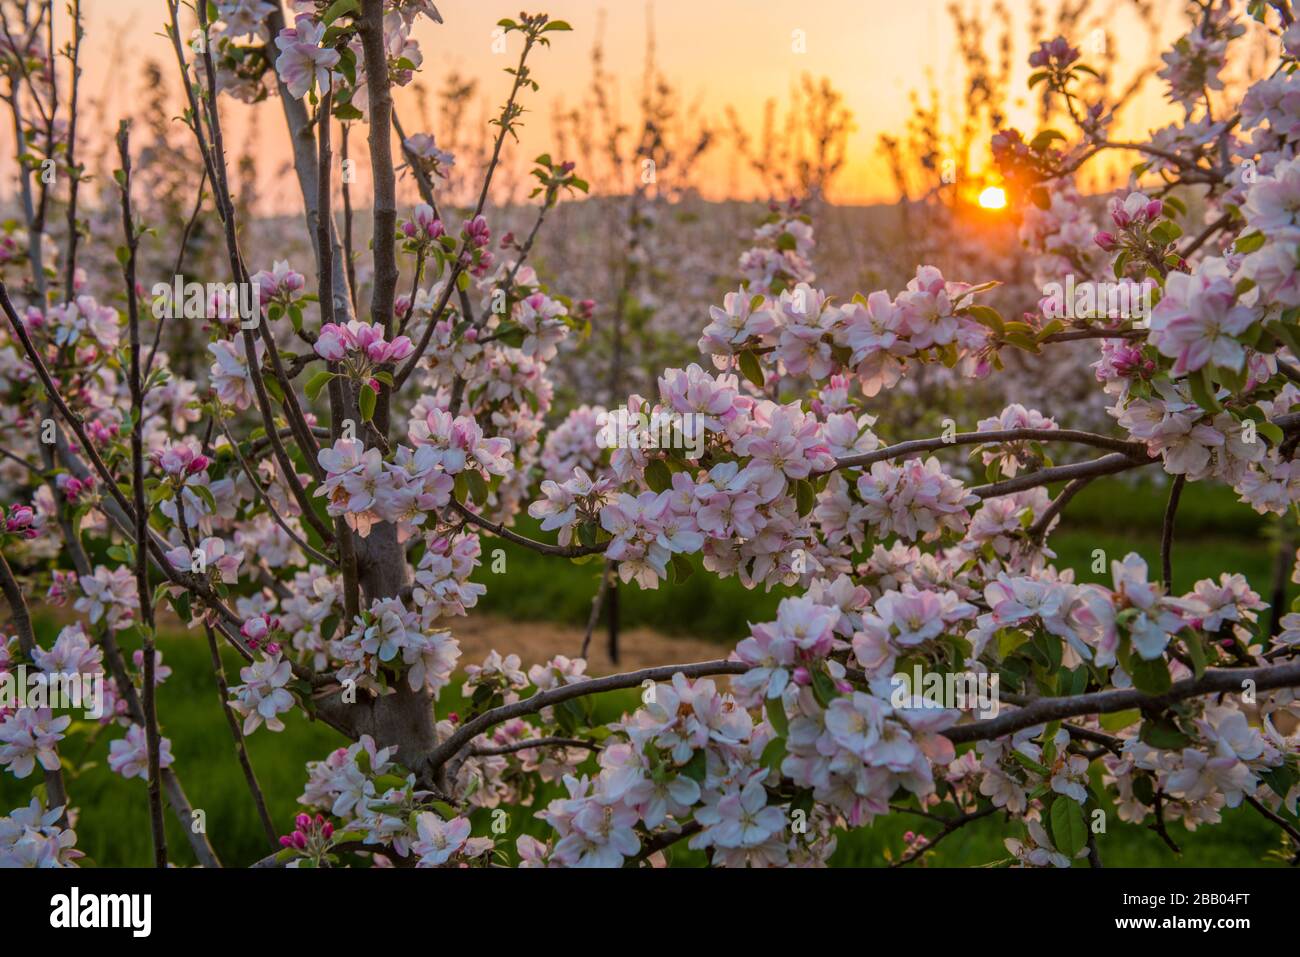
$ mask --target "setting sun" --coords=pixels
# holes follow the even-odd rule
[[[979,207],[992,210],[1003,209],[1006,205],[1006,195],[1003,188],[995,186],[986,187],[979,195],[978,200]]]

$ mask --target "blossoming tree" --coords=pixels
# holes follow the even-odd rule
[[[1010,184],[1033,201],[1023,238],[1044,278],[1147,284],[1156,303],[1148,322],[1096,311],[1063,321],[1036,309],[1013,322],[980,301],[990,284],[956,282],[923,265],[905,289],[835,299],[815,285],[813,230],[796,205],[775,205],[739,262],[739,287],[701,319],[700,363],[663,371],[656,396],[630,396],[621,411],[582,405],[555,424],[546,369],[591,308],[547,287],[527,260],[549,209],[586,186],[571,165],[538,157],[536,225],[522,242],[495,243],[485,212],[493,175],[532,90],[535,59],[570,27],[541,14],[500,21],[519,54],[476,205],[457,217],[437,204],[439,172],[455,161],[426,134],[400,135],[392,96],[422,65],[412,24],[441,16],[429,0],[295,2],[290,25],[278,1],[226,0],[197,5],[192,34],[173,0],[167,31],[186,85],[187,111],[226,242],[229,282],[258,291],[248,312],[218,291],[210,307],[207,381],[180,379],[157,343],[177,304],[137,270],[139,239],[128,128],[119,132],[120,278],[81,270],[76,125],[79,6],[70,43],[56,51],[52,2],[8,6],[2,62],[18,137],[22,213],[3,246],[6,510],[0,576],[14,634],[0,639],[0,668],[106,676],[112,770],[147,782],[156,862],[168,861],[163,815],[177,814],[200,864],[220,863],[193,814],[154,694],[168,672],[154,646],[157,607],[164,604],[206,640],[252,800],[271,845],[261,865],[647,866],[684,841],[720,866],[825,864],[840,833],[895,812],[928,818],[942,835],[996,813],[1018,864],[1100,863],[1093,835],[1111,806],[1124,821],[1195,828],[1247,803],[1297,843],[1300,614],[1272,614],[1240,573],[1172,591],[1172,541],[1179,494],[1187,481],[1229,484],[1247,507],[1285,515],[1299,497],[1300,303],[1300,32],[1286,3],[1250,5],[1280,53],[1272,73],[1230,104],[1218,78],[1244,25],[1207,0],[1161,74],[1187,118],[1140,144],[1110,140],[1108,105],[1088,100],[1088,68],[1064,38],[1035,51],[1033,85],[1068,104],[1076,132],[999,133],[994,146]],[[500,538],[560,561],[608,561],[624,583],[652,589],[690,575],[696,555],[708,574],[797,590],[723,658],[591,678],[583,660],[557,657],[526,669],[514,655],[462,665],[454,625],[486,590],[473,580],[485,539]],[[1018,406],[938,436],[897,438],[868,412],[871,400],[930,362],[972,379],[998,374],[1005,354],[1075,349],[1090,357],[1117,426],[1109,435],[1058,427],[1050,414]],[[315,264],[246,262],[226,167],[220,95],[281,101]],[[1171,475],[1160,570],[1131,554],[1110,559],[1111,585],[1082,584],[1052,561],[1051,532],[1072,497],[1094,478],[1144,469]],[[0,862],[67,866],[79,859],[61,748],[87,729],[56,708],[16,708],[0,713],[0,766],[37,783],[31,803],[0,819]],[[294,827],[270,820],[243,738],[278,733],[293,710],[333,727],[353,743],[310,763]],[[333,121],[365,123],[373,174],[372,274],[358,287],[334,213]],[[1112,198],[1105,232],[1071,177],[1090,157],[1115,148],[1141,154],[1133,185]],[[899,674],[999,681],[998,713],[899,686]],[[483,807],[535,813],[551,836],[505,843],[473,830],[468,813]],[[36,583],[73,618],[48,648],[37,641],[28,606]],[[687,433],[656,443],[636,427],[613,449],[599,435],[618,411],[635,424],[665,417]],[[640,688],[640,705],[611,724],[593,721],[594,694]],[[425,202],[397,209],[395,140]],[[440,699],[459,668],[469,706],[456,715]],[[540,782],[562,782],[566,796],[529,808]],[[512,530],[523,510],[540,521],[545,541]],[[222,645],[244,659],[236,684],[222,671]],[[66,201],[68,230],[56,239],[48,212]],[[962,451],[981,461],[986,480],[974,481]]]

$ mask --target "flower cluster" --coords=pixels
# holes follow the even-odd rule
[[[383,598],[373,600],[369,609],[357,616],[350,631],[330,642],[330,653],[341,664],[336,673],[337,680],[380,693],[389,692],[389,672],[405,672],[404,680],[412,690],[426,690],[434,694],[448,684],[459,655],[459,643],[446,631],[425,631],[418,614],[407,610],[398,598]]]

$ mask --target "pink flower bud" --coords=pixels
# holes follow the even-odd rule
[[[1117,243],[1115,236],[1111,233],[1107,231],[1099,231],[1094,238],[1095,243],[1101,248],[1108,252],[1112,250],[1116,247]]]

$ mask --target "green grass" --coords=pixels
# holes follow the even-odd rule
[[[225,865],[246,865],[266,854],[268,850],[218,705],[202,637],[186,634],[163,636],[158,643],[173,674],[160,689],[158,705],[164,732],[172,741],[176,768],[193,806],[206,812],[208,836]],[[98,866],[149,866],[151,858],[145,783],[139,779],[127,781],[110,772],[106,764],[107,740],[121,734],[115,729],[101,736],[89,752],[92,765],[67,783],[80,812],[77,844]],[[1111,812],[1107,833],[1098,837],[1100,854],[1109,866],[1248,866],[1260,863],[1278,843],[1276,830],[1247,808],[1225,812],[1225,823],[1189,834],[1176,824],[1169,829],[1184,853],[1176,856],[1148,829],[1120,823]],[[305,783],[305,761],[321,758],[345,742],[336,732],[296,714],[287,717],[285,731],[275,735],[262,728],[248,739],[251,758],[277,828],[287,833],[299,808],[296,801]],[[910,815],[896,815],[841,835],[832,864],[840,866],[883,866],[886,851],[899,858],[905,830],[935,834],[935,826]],[[927,859],[929,866],[977,866],[1007,859],[1002,840],[1015,832],[996,817],[974,823],[949,837]],[[506,807],[508,830],[498,839],[510,849],[520,832],[546,838],[548,828],[532,815],[563,790],[557,786],[545,786],[527,807]],[[636,690],[599,695],[594,706],[598,722],[611,721],[637,705]],[[7,774],[0,778],[0,806],[8,808],[27,803],[37,776],[19,782]],[[180,866],[195,863],[178,822],[168,813],[167,826],[170,859]],[[672,855],[674,866],[700,866],[704,861],[703,852],[688,851],[683,843]],[[491,834],[492,811],[482,809],[473,813],[474,834]],[[464,708],[456,686],[445,690],[439,713]]]
[[[1109,562],[1135,550],[1147,560],[1153,580],[1160,575],[1159,540],[1167,491],[1162,486],[1111,479],[1094,482],[1072,500],[1060,528],[1049,541],[1058,555],[1057,566],[1074,570],[1078,581],[1110,582]],[[1175,588],[1184,592],[1200,579],[1231,571],[1242,572],[1267,601],[1273,560],[1266,519],[1239,503],[1228,488],[1195,482],[1184,488],[1177,516],[1173,567]],[[644,591],[633,585],[620,588],[620,621],[625,627],[650,626],[664,633],[686,635],[731,644],[746,633],[748,623],[771,620],[782,596],[792,593],[788,588],[746,590],[735,577],[722,580],[704,571],[699,558],[690,559],[696,572],[681,584],[661,583],[658,589]],[[554,621],[585,628],[600,575],[600,561],[563,562],[510,543],[484,539],[484,566],[475,577],[489,588],[479,607],[522,621]],[[526,515],[515,529],[531,538],[550,540]],[[506,552],[505,575],[490,574],[490,556],[497,547]],[[1104,550],[1104,574],[1092,573],[1095,548]]]
[[[1098,480],[1085,487],[1068,505],[1062,523],[1067,526],[1137,529],[1158,534],[1161,528],[1168,489],[1167,483],[1144,477],[1137,482],[1116,478]],[[1198,482],[1185,484],[1181,494],[1176,523],[1177,532],[1190,536],[1225,535],[1247,539],[1262,532],[1270,520],[1238,502],[1236,494],[1221,484]]]
[[[787,588],[747,590],[736,578],[720,579],[705,570],[698,556],[689,558],[694,571],[687,580],[674,584],[661,582],[657,589],[643,590],[633,584],[619,587],[620,622],[626,627],[648,626],[667,634],[691,636],[731,643],[746,632],[748,623],[772,619],[781,597],[794,592]],[[579,563],[559,560],[511,543],[484,538],[484,565],[474,577],[489,589],[479,602],[479,608],[522,621],[554,621],[585,628],[603,565],[598,558]],[[549,533],[540,532],[538,523],[526,517],[515,526],[519,533],[538,540],[548,540]],[[490,572],[492,552],[499,547],[506,552],[505,574],[495,575]]]
[[[158,705],[164,732],[171,740],[177,769],[193,806],[205,811],[208,836],[225,864],[245,865],[268,851],[220,709],[205,642],[197,632],[163,635],[158,643],[173,674],[160,689]],[[1160,519],[1165,492],[1155,486],[1098,481],[1072,502],[1066,526],[1051,538],[1059,567],[1074,569],[1078,581],[1107,581],[1109,573],[1093,573],[1094,549],[1103,549],[1107,561],[1137,550],[1158,576]],[[1272,560],[1262,519],[1232,501],[1231,492],[1193,485],[1185,490],[1178,518],[1174,567],[1175,589],[1186,590],[1197,580],[1231,570],[1246,573],[1254,588],[1267,596]],[[697,565],[697,573],[682,583],[644,592],[634,586],[621,589],[621,619],[626,626],[643,625],[731,644],[746,632],[747,623],[771,619],[783,591],[745,590],[736,579],[718,580]],[[484,539],[485,561],[476,578],[489,586],[481,606],[519,621],[546,620],[585,625],[600,566],[551,560],[510,544]],[[107,742],[121,733],[112,728],[91,745],[84,759],[91,763],[68,783],[79,812],[78,843],[96,865],[147,866],[151,860],[145,782],[123,780],[106,767]],[[1225,823],[1189,834],[1176,824],[1169,831],[1185,853],[1175,857],[1152,831],[1120,823],[1115,813],[1108,814],[1108,831],[1097,839],[1107,866],[1247,866],[1260,863],[1279,843],[1276,829],[1245,807],[1224,813]],[[280,734],[261,729],[249,738],[250,755],[278,830],[289,831],[305,779],[305,763],[345,743],[337,733],[294,712]],[[841,836],[832,864],[844,866],[880,866],[887,851],[898,858],[907,829],[934,835],[935,826],[912,816],[896,815]],[[933,866],[980,866],[1007,858],[1002,839],[1012,833],[997,816],[974,823],[946,839],[926,860]],[[529,807],[507,808],[509,827],[500,840],[512,848],[515,836],[525,831],[544,838],[547,828],[532,816],[561,790],[551,785],[533,796]],[[0,774],[0,812],[27,803],[38,776],[21,781]],[[594,706],[600,722],[612,720],[636,705],[636,691],[601,695]],[[195,863],[179,826],[169,814],[168,836],[171,859],[182,866]],[[443,692],[438,714],[464,709],[457,682]],[[704,855],[682,847],[674,852],[673,864],[687,866],[702,864]],[[506,575],[491,573],[492,548],[506,549]],[[474,813],[475,834],[490,834],[491,812]],[[228,677],[237,682],[237,661],[231,653],[226,662]],[[55,624],[38,621],[43,641],[51,639]],[[518,530],[542,538],[534,524],[524,521]]]

